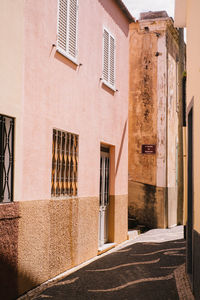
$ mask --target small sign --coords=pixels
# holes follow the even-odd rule
[[[146,145],[142,145],[142,154],[155,154],[156,152],[156,145],[148,145],[144,144]]]

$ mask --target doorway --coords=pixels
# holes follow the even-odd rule
[[[109,207],[109,188],[110,168],[110,151],[109,147],[101,146],[100,151],[100,177],[99,198],[99,241],[98,246],[100,247],[104,245],[108,240],[108,227]]]

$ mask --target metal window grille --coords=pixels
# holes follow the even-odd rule
[[[14,119],[3,115],[0,115],[0,202],[9,202],[13,201],[13,168],[14,148]]]
[[[51,196],[77,196],[77,186],[78,164],[78,136],[74,134],[54,129],[53,132],[52,156],[52,173]]]

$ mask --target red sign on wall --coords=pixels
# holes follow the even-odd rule
[[[142,146],[142,154],[155,154],[156,152],[156,145],[150,145],[152,144],[149,145],[145,144],[143,145]]]

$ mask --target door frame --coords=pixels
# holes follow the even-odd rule
[[[98,243],[99,247],[101,247],[106,243],[108,242],[109,236],[109,212],[110,184],[110,146],[101,144],[100,147],[100,172],[99,191],[99,219],[98,238]],[[106,178],[104,176],[101,183],[101,159],[102,157],[107,158],[105,157],[109,158],[108,173],[108,184],[106,194],[107,192],[108,196],[107,202],[109,202],[105,204],[105,201],[102,205],[101,203],[101,192],[105,193],[103,182],[105,183]]]

